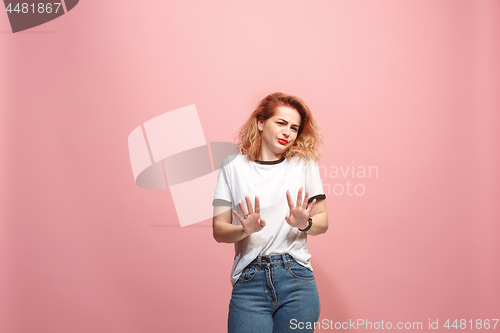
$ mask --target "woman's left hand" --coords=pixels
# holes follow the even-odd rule
[[[297,198],[297,205],[295,206],[292,199],[289,190],[286,194],[290,212],[288,216],[285,217],[286,221],[290,226],[299,228],[300,229],[304,229],[308,226],[307,222],[310,217],[310,213],[316,202],[315,198],[307,208],[307,204],[309,194],[307,190],[305,194],[304,200],[302,200],[302,192],[304,188],[300,187]]]

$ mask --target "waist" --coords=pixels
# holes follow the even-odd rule
[[[256,265],[254,264],[261,265],[265,264],[276,265],[283,265],[284,263],[294,261],[294,259],[290,254],[286,253],[285,254],[264,256],[259,256],[252,261],[249,265]]]

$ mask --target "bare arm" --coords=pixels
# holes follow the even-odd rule
[[[240,216],[235,210],[233,212],[240,222],[241,226],[233,225],[232,222],[231,207],[225,206],[214,206],[213,231],[213,236],[217,242],[234,243],[239,241],[256,232],[260,231],[265,226],[265,222],[260,215],[260,205],[259,198],[255,196],[255,212],[252,205],[252,204],[248,195],[244,197],[248,208],[245,208],[242,202],[239,202],[239,207],[241,212],[244,216]]]
[[[311,211],[310,215],[312,219],[313,223],[310,229],[306,233],[312,236],[321,234],[325,233],[328,229],[328,218],[326,204],[326,199],[321,199],[317,201]]]
[[[232,224],[232,216],[231,207],[225,206],[214,206],[213,229],[213,236],[215,240],[219,243],[234,243],[240,241],[248,236],[243,230],[242,226],[237,226]]]

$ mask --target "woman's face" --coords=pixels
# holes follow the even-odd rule
[[[289,106],[278,106],[275,111],[275,115],[265,121],[261,120],[258,121],[258,128],[261,133],[262,142],[261,143],[261,150],[259,158],[261,160],[275,160],[281,158],[283,153],[291,146],[297,137],[301,120],[301,116],[297,110]]]

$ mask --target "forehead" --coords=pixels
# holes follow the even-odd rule
[[[301,117],[298,111],[292,107],[288,106],[278,106],[275,110],[275,115],[271,118],[280,118],[292,123],[293,124],[300,125],[301,119]]]

